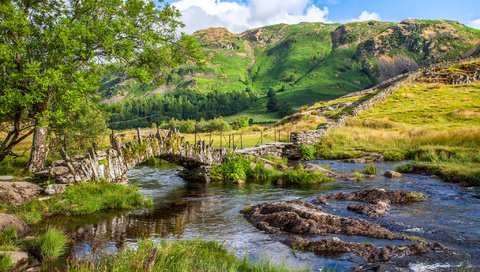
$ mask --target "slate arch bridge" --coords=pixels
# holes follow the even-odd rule
[[[151,134],[145,137],[137,129],[137,136],[134,142],[121,143],[121,139],[114,134],[110,135],[111,147],[106,150],[99,150],[95,143],[88,149],[88,153],[83,157],[70,157],[62,150],[63,160],[54,162],[36,175],[57,181],[58,183],[69,184],[90,181],[128,182],[127,171],[151,158],[160,158],[183,167],[180,175],[190,181],[196,181],[209,182],[209,170],[212,165],[220,164],[227,155],[234,152],[241,155],[252,156],[272,155],[280,157],[285,155],[291,148],[293,144],[285,143],[270,144],[252,148],[235,151],[224,148],[218,149],[213,147],[213,141],[208,143],[204,140],[191,144],[177,131],[172,131],[165,132],[158,130],[155,134]]]

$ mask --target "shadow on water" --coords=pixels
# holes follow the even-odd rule
[[[463,188],[424,176],[408,175],[398,180],[390,180],[379,175],[374,179],[363,182],[337,182],[309,188],[287,187],[282,188],[268,184],[247,183],[243,186],[212,184],[187,183],[177,175],[176,166],[138,166],[129,172],[129,180],[140,187],[143,194],[153,199],[154,205],[148,208],[131,211],[97,213],[90,216],[53,218],[44,224],[60,227],[69,232],[74,241],[69,253],[71,259],[89,258],[95,253],[113,253],[126,246],[134,244],[140,239],[147,237],[158,239],[200,238],[210,240],[219,240],[231,251],[240,257],[247,255],[253,260],[269,260],[275,263],[283,263],[292,268],[308,268],[316,271],[323,267],[332,267],[339,271],[348,271],[360,260],[352,255],[332,256],[317,256],[311,253],[295,252],[279,242],[282,237],[273,237],[257,230],[244,219],[240,212],[246,206],[260,202],[303,198],[309,200],[321,194],[339,191],[348,191],[376,187],[420,191],[430,198],[429,202],[400,206],[393,206],[386,216],[380,219],[371,219],[351,212],[346,209],[348,203],[339,201],[323,207],[326,211],[337,215],[367,219],[395,231],[417,236],[433,241],[442,243],[459,252],[456,259],[446,260],[435,256],[413,259],[405,258],[404,263],[398,262],[399,266],[416,271],[427,271],[431,267],[435,272],[439,268],[450,271],[463,262],[478,266],[480,261],[473,256],[480,256],[480,190],[473,188]],[[328,166],[334,170],[344,172],[353,172],[366,166],[361,164],[349,164],[330,161],[316,161],[316,163]],[[370,242],[380,246],[392,242],[361,237],[336,236],[342,239],[358,242]],[[394,169],[395,165],[389,164],[377,164],[381,170]],[[322,237],[309,237],[317,240]],[[396,241],[401,244],[406,242]]]

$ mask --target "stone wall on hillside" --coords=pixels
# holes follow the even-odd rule
[[[332,129],[342,127],[345,125],[349,117],[356,116],[380,103],[386,99],[397,90],[410,83],[431,78],[438,80],[438,77],[435,77],[435,71],[454,65],[458,65],[470,61],[478,61],[478,58],[472,58],[459,60],[443,62],[433,65],[427,68],[423,68],[411,73],[404,74],[383,82],[372,88],[346,95],[342,98],[362,95],[378,92],[374,95],[366,100],[362,100],[352,103],[348,108],[347,112],[335,119],[330,119],[316,130],[291,133],[290,141],[295,145],[311,145],[320,142],[323,137]],[[455,84],[466,83],[480,79],[480,68],[477,64],[467,69],[465,73],[460,73],[452,79],[444,82],[450,84]]]

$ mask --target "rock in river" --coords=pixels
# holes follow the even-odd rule
[[[294,235],[286,240],[286,244],[294,248],[307,251],[311,251],[317,254],[330,254],[353,253],[361,257],[365,260],[371,263],[387,261],[396,256],[414,255],[418,255],[433,251],[437,251],[446,250],[443,246],[437,243],[418,242],[414,244],[405,246],[393,245],[388,245],[381,247],[376,247],[375,245],[368,243],[360,243],[346,242],[336,238],[322,239],[313,241],[304,239]]]
[[[364,202],[368,204],[353,204],[348,206],[347,208],[355,212],[377,218],[383,216],[390,208],[390,204],[401,204],[413,202],[421,202],[429,199],[421,193],[401,190],[370,189],[369,189],[349,193],[341,192],[328,195],[321,195],[312,202],[319,204],[326,204],[328,200],[340,200],[360,202]]]
[[[279,233],[284,232],[294,234],[306,234],[323,235],[334,234],[357,235],[382,239],[406,239],[405,235],[396,234],[376,224],[360,219],[347,218],[333,215],[327,213],[320,208],[301,200],[295,200],[293,201],[285,201],[259,204],[254,206],[244,214],[245,218],[252,224],[259,229],[271,233]]]

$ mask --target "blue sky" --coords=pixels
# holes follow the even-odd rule
[[[232,31],[238,33],[250,28],[276,23],[297,23],[302,21],[321,22],[333,22],[342,23],[350,21],[376,20],[397,22],[407,18],[430,19],[446,19],[458,21],[476,28],[480,28],[480,0],[458,0],[454,1],[438,0],[404,0],[400,1],[378,0],[167,0],[166,2],[173,4],[182,11],[184,21],[187,25],[184,30],[189,33],[207,27],[227,27]]]

